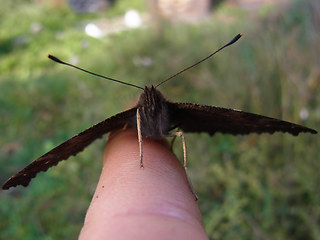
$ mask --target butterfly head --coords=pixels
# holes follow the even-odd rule
[[[150,112],[155,112],[159,106],[163,105],[162,104],[165,100],[164,96],[159,92],[161,91],[156,90],[154,86],[147,86],[144,88],[144,92],[140,95],[138,105],[138,107],[142,107],[146,109],[149,109]]]
[[[163,95],[153,86],[146,86],[143,92],[140,96],[137,107],[139,111],[141,124],[141,130],[142,136],[149,137],[154,139],[161,138],[164,136],[168,135],[169,123],[168,116],[168,112],[167,101]]]

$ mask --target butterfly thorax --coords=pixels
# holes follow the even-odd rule
[[[170,129],[169,122],[169,117],[168,110],[167,101],[163,95],[157,90],[152,86],[146,86],[143,93],[140,95],[137,107],[139,111],[141,124],[141,130],[142,136],[151,138],[155,139],[160,138],[167,136]]]

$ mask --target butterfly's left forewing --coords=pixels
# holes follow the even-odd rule
[[[187,103],[168,103],[168,107],[170,112],[171,121],[174,123],[174,126],[179,128],[186,132],[206,132],[212,135],[216,132],[234,134],[265,133],[269,133],[271,134],[278,131],[283,132],[287,132],[293,135],[297,135],[301,132],[309,132],[314,134],[317,133],[315,130],[299,125],[273,118],[232,109],[209,106]]]
[[[81,151],[95,140],[99,138],[103,135],[113,130],[118,129],[123,127],[135,118],[136,108],[132,108],[132,109],[122,112],[99,123],[95,125],[73,137],[56,147],[33,162],[16,174],[11,177],[2,187],[4,189],[8,189],[15,186],[20,185],[27,186],[33,177],[34,178],[40,171],[45,171],[49,168],[57,164],[61,161],[66,159],[73,155],[75,155]]]

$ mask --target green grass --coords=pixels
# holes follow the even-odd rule
[[[65,5],[55,8],[47,4],[37,4],[32,1],[10,1],[0,0],[0,156],[1,182],[48,150],[82,130],[132,105],[140,92],[134,89],[95,78],[54,63],[45,57],[49,53],[67,60],[78,58],[78,65],[92,71],[139,85],[154,84],[200,59],[231,39],[238,31],[246,34],[237,43],[196,68],[187,72],[163,86],[161,90],[172,100],[235,108],[296,122],[319,130],[320,116],[320,65],[319,58],[320,46],[318,0],[296,1],[289,7],[263,12],[253,20],[242,10],[221,4],[211,19],[198,25],[164,25],[154,29],[141,29],[122,32],[99,40],[86,36],[82,29],[84,23],[103,17],[103,13],[76,15]],[[190,174],[195,188],[200,198],[199,204],[203,215],[206,230],[211,239],[318,239],[320,235],[320,181],[319,136],[303,134],[298,137],[283,134],[238,136],[217,135],[210,137],[205,134],[195,135],[189,134],[187,138]],[[78,235],[99,176],[104,141],[100,139],[82,153],[38,176],[29,187],[0,192],[0,236],[5,239],[73,239]],[[115,16],[125,11],[125,7],[146,10],[139,1],[123,1],[107,12],[108,16]],[[42,30],[37,33],[30,33],[30,26],[36,22],[42,23]],[[152,59],[152,65],[148,67],[139,64],[144,57]],[[309,111],[308,119],[300,119],[299,114],[303,108]],[[176,144],[176,153],[182,159],[180,145]]]

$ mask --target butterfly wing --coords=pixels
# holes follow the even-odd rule
[[[33,162],[16,174],[11,177],[2,187],[4,189],[8,189],[15,186],[20,185],[27,186],[33,177],[34,178],[40,171],[45,171],[49,168],[68,158],[72,155],[75,155],[80,152],[89,145],[95,140],[101,137],[105,134],[115,129],[122,128],[134,118],[136,113],[136,108],[132,108],[132,109],[122,112],[99,123],[93,126],[73,137],[56,147]]]
[[[171,120],[174,124],[174,126],[180,128],[185,132],[206,132],[212,135],[216,132],[234,134],[265,133],[269,133],[271,134],[278,131],[287,132],[293,135],[297,135],[301,132],[309,132],[314,134],[318,131],[303,126],[277,119],[255,114],[245,112],[237,110],[217,107],[200,105],[188,103],[168,103]]]

